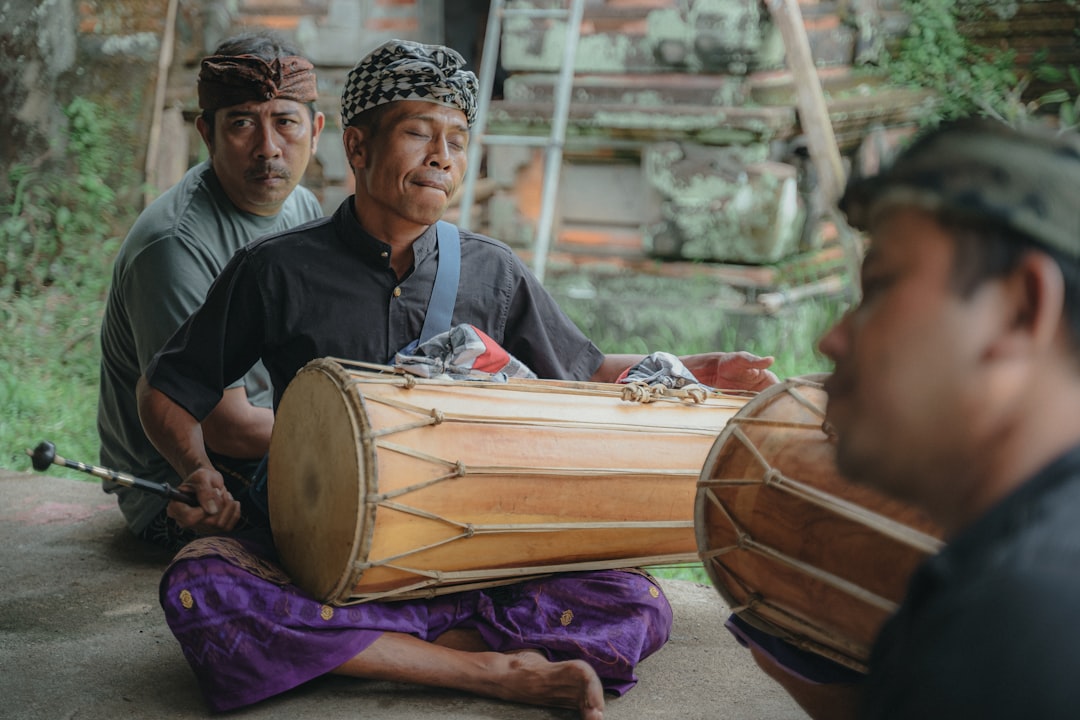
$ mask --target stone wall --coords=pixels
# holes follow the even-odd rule
[[[0,147],[0,183],[7,182],[9,168],[14,161],[39,166],[63,163],[66,120],[62,109],[76,96],[89,97],[102,106],[115,122],[117,143],[134,142],[137,163],[143,159],[144,144],[136,140],[145,137],[150,118],[157,59],[160,48],[166,0],[106,0],[76,3],[71,0],[18,1],[0,4],[0,119],[9,137]]]
[[[5,189],[13,162],[45,166],[64,162],[66,125],[63,109],[75,96],[86,96],[101,105],[116,123],[116,145],[149,189],[141,203],[172,183],[204,152],[191,120],[195,112],[194,85],[198,59],[227,35],[244,28],[271,27],[295,42],[318,64],[322,108],[329,115],[326,135],[305,183],[320,195],[325,207],[334,207],[350,186],[341,152],[337,102],[345,74],[360,56],[385,39],[398,37],[453,44],[477,64],[486,0],[8,0],[0,3],[0,119],[6,135],[0,143],[0,192]],[[716,30],[763,19],[755,1],[590,0],[580,54],[581,72],[594,74],[592,88],[583,77],[577,96],[598,101],[605,90],[631,97],[636,110],[630,119],[651,127],[664,118],[647,118],[656,88],[601,88],[594,75],[614,66],[624,73],[638,66],[667,92],[702,91],[703,78],[721,78],[705,105],[727,107],[725,129],[739,129],[741,122],[791,124],[787,101],[777,96],[791,93],[785,78],[769,69],[782,61],[767,25],[740,35],[738,43]],[[975,39],[1012,46],[1025,57],[1042,48],[1059,67],[1080,63],[1076,40],[1078,10],[1072,0],[970,0],[980,14],[966,26]],[[879,47],[872,30],[891,38],[904,27],[898,0],[803,0],[804,15],[823,78]],[[528,105],[544,102],[543,71],[550,71],[554,33],[510,25],[503,60],[504,70],[520,74],[511,106],[502,108],[504,124],[533,122]],[[833,119],[841,143],[854,144],[867,124],[902,109],[904,98],[883,98],[873,113],[856,104],[864,101],[852,95],[837,102]],[[712,136],[700,137],[698,126],[704,121],[715,134],[715,109],[670,113],[670,105],[659,112],[680,127],[652,141],[690,138],[712,144]],[[572,120],[580,133],[598,132],[594,126],[627,121],[627,112],[592,115],[587,105]],[[732,63],[759,67],[756,76],[732,72]],[[910,118],[888,116],[883,122],[910,122]],[[510,226],[522,226],[514,210]],[[514,204],[529,203],[529,198],[513,197]],[[736,77],[725,81],[719,69]]]
[[[340,147],[339,96],[346,73],[360,57],[386,39],[398,37],[429,42],[443,41],[443,1],[439,0],[14,0],[0,3],[0,120],[7,136],[0,144],[0,192],[6,188],[12,163],[62,167],[67,126],[63,108],[77,95],[93,100],[116,122],[115,141],[148,189],[142,197],[136,192],[131,202],[144,202],[176,181],[185,169],[205,155],[192,121],[198,107],[194,91],[198,60],[229,35],[245,29],[271,28],[293,42],[317,64],[321,109],[328,114],[327,132],[305,182],[332,208],[349,189]]]

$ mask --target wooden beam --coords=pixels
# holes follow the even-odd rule
[[[151,202],[159,191],[156,187],[158,183],[158,161],[160,150],[162,123],[168,83],[168,75],[174,54],[178,0],[169,0],[158,63],[154,103],[148,141],[144,170],[145,181],[144,206]]]
[[[798,0],[767,0],[767,7],[774,22],[780,31],[784,43],[787,63],[795,81],[796,101],[800,124],[807,136],[809,152],[817,170],[824,203],[829,207],[838,200],[843,189],[845,178],[842,162],[830,119],[827,106],[810,47]]]
[[[795,81],[797,109],[801,126],[806,135],[810,157],[817,171],[820,198],[824,212],[832,213],[843,192],[846,179],[840,154],[821,84],[812,55],[798,0],[765,0],[770,14],[780,31],[785,47],[786,61]],[[854,232],[837,217],[837,224],[842,245],[844,249],[853,288],[858,288],[861,268],[862,250]]]

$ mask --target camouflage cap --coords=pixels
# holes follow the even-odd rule
[[[966,120],[952,123],[924,135],[899,155],[889,168],[870,178],[853,178],[838,205],[853,227],[865,229],[882,210],[900,205],[920,207],[932,211],[945,210],[975,220],[998,222],[1068,256],[1080,257],[1080,138],[1076,133],[1055,133],[1047,129],[1015,130],[1002,123],[988,120]]]

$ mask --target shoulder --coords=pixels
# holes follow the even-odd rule
[[[121,248],[121,254],[137,253],[146,246],[164,237],[181,235],[189,231],[192,216],[201,211],[201,206],[209,202],[213,192],[206,182],[206,176],[210,171],[207,163],[202,163],[187,171],[180,181],[160,194],[138,216],[126,236]]]
[[[463,247],[468,245],[482,252],[489,252],[505,256],[514,256],[513,250],[505,243],[496,239],[457,226]]]
[[[497,268],[503,273],[515,276],[522,276],[527,275],[525,265],[510,246],[494,238],[460,228],[461,250],[463,262],[468,263],[472,266],[478,265],[486,272],[491,272],[492,268]]]
[[[243,248],[246,254],[257,257],[271,257],[309,251],[314,246],[325,245],[336,240],[337,235],[333,215],[314,219],[286,230],[262,236]]]
[[[136,258],[149,252],[155,256],[196,257],[219,264],[230,255],[235,247],[248,241],[256,230],[233,206],[221,189],[208,162],[203,162],[187,171],[181,180],[153,201],[138,217],[125,238],[118,255],[118,264],[134,263]]]

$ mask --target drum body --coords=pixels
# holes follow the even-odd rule
[[[940,532],[919,510],[842,479],[835,466],[835,442],[823,429],[827,396],[819,381],[795,378],[762,392],[735,415],[716,440],[703,467],[695,501],[695,527],[699,553],[712,582],[735,613],[754,626],[863,672],[871,646],[881,625],[902,600],[909,577],[921,560],[941,549]]]
[[[746,401],[744,397],[711,394],[701,403],[669,397],[646,403],[623,401],[624,385],[527,380],[506,382],[433,380],[368,369],[346,368],[342,362],[320,358],[301,369],[285,391],[276,413],[269,464],[269,510],[274,539],[285,567],[298,586],[320,600],[334,604],[416,597],[496,584],[553,572],[697,561],[693,517],[695,488],[702,464],[718,432]]]

